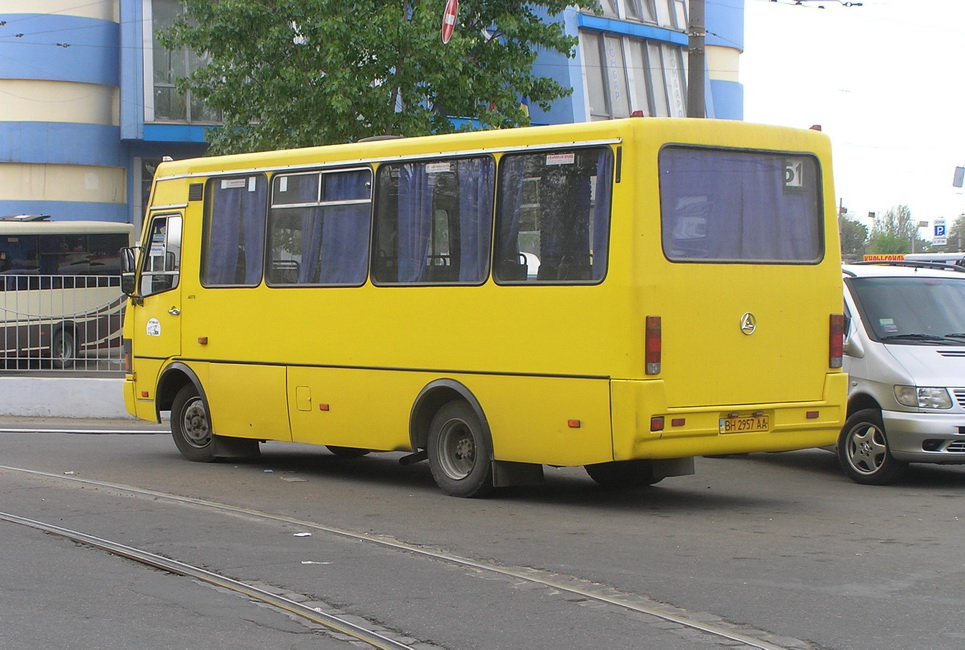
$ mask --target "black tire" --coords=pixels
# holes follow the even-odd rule
[[[72,367],[75,361],[76,355],[76,349],[75,338],[72,332],[66,329],[59,329],[53,335],[51,342],[51,363],[54,368],[60,369],[64,369]]]
[[[196,462],[210,462],[215,460],[210,424],[206,406],[198,391],[192,383],[180,388],[173,401],[171,411],[171,428],[172,436],[178,449],[186,459]]]
[[[658,483],[663,477],[655,478],[653,462],[649,460],[640,459],[625,461],[617,461],[594,464],[584,466],[585,471],[599,486],[611,489],[625,489],[652,485]]]
[[[445,494],[458,497],[484,497],[493,490],[492,460],[492,444],[487,433],[473,409],[465,401],[453,401],[441,406],[430,424],[427,453],[431,472],[436,483]]]
[[[364,456],[370,453],[371,450],[359,448],[338,446],[326,445],[326,448],[334,455],[343,458],[355,458]]]
[[[840,434],[837,446],[837,453],[840,465],[847,476],[859,484],[884,485],[892,483],[901,477],[907,468],[907,463],[895,459],[891,454],[881,415],[877,409],[865,409],[855,413],[848,418]]]

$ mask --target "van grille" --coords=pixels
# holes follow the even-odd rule
[[[946,452],[955,453],[960,453],[965,452],[965,441],[955,441],[948,444],[945,450]]]
[[[953,393],[956,400],[960,407],[965,408],[965,388],[954,388],[950,389]]]
[[[937,350],[938,354],[944,357],[951,358],[965,358],[965,350]]]

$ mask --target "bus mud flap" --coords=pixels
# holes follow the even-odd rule
[[[524,486],[540,485],[544,482],[543,466],[538,464],[503,461],[493,461],[492,465],[493,473],[493,487]]]
[[[217,458],[248,458],[260,456],[259,440],[219,436],[212,434],[212,445],[213,455]]]

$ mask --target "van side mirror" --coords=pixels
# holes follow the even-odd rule
[[[858,338],[855,331],[850,330],[846,333],[843,350],[844,354],[853,358],[863,358],[865,352],[859,336]]]

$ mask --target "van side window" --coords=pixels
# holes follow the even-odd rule
[[[612,168],[612,151],[608,148],[586,148],[522,154],[508,154],[500,161],[500,178],[497,216],[494,278],[499,283],[545,282],[550,283],[598,283],[605,277],[607,267]]]

